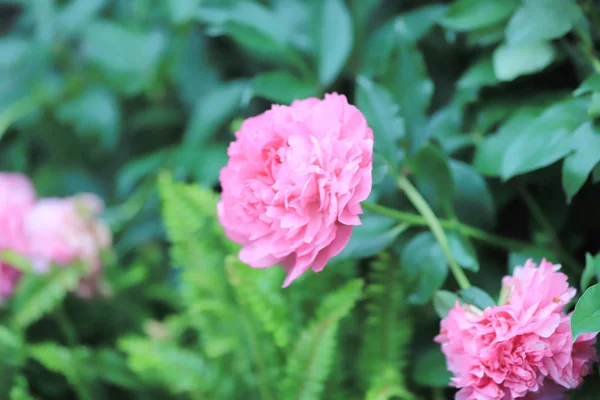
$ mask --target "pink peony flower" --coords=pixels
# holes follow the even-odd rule
[[[591,371],[591,364],[596,358],[595,348],[596,334],[581,335],[573,344],[570,326],[570,317],[561,310],[575,296],[575,290],[568,286],[567,277],[558,271],[560,267],[543,260],[539,268],[530,260],[522,267],[516,267],[513,276],[503,278],[504,289],[507,293],[507,303],[481,310],[469,305],[464,306],[457,304],[441,322],[441,332],[435,339],[441,346],[447,360],[448,369],[453,373],[452,384],[460,389],[455,398],[459,400],[503,400],[520,399],[535,400],[564,399],[567,389],[574,389],[581,384],[583,377]]]
[[[36,195],[34,187],[27,177],[20,174],[12,173],[0,173],[0,251],[6,250],[18,253],[25,256],[27,252],[27,242],[25,239],[23,229],[23,221],[26,214],[33,206]],[[0,262],[0,304],[13,293],[14,288],[21,276],[20,271],[5,263]]]
[[[289,106],[273,105],[271,109],[258,116],[247,119],[236,134],[236,139],[228,149],[229,161],[220,174],[222,194],[218,207],[218,215],[228,237],[243,246],[239,254],[240,260],[255,268],[264,268],[279,264],[287,271],[284,288],[310,268],[317,272],[322,270],[330,258],[340,253],[347,243],[355,225],[360,225],[361,202],[367,198],[371,190],[373,134],[361,112],[347,102],[346,96],[335,94],[326,94],[324,100],[313,98],[295,101]]]
[[[111,234],[108,226],[97,218],[103,209],[103,202],[97,196],[90,194],[84,194],[73,197],[63,198],[51,198],[39,200],[26,217],[25,224],[25,233],[29,243],[29,251],[33,266],[39,272],[47,271],[51,264],[66,265],[76,261],[81,261],[88,264],[91,268],[90,278],[97,276],[101,267],[100,252],[111,245]],[[83,279],[79,292],[84,297],[92,294],[89,280]]]

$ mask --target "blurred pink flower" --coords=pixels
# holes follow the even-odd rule
[[[46,272],[51,264],[66,265],[76,261],[82,261],[91,267],[90,279],[83,279],[79,292],[84,297],[92,294],[91,286],[101,267],[100,252],[111,245],[111,233],[107,225],[97,218],[104,208],[103,201],[93,194],[83,194],[74,197],[62,198],[51,198],[39,200],[27,215],[25,221],[25,231],[29,246],[29,253],[34,269],[38,272]]]
[[[0,172],[0,251],[7,250],[23,255],[27,255],[27,242],[24,235],[23,228],[23,221],[26,213],[33,207],[36,195],[34,187],[28,178],[20,174]],[[5,263],[0,262],[0,304],[13,293],[14,287],[22,275],[18,270]]]
[[[566,275],[557,272],[560,267],[543,260],[539,268],[530,260],[523,267],[517,267],[512,277],[504,277],[503,282],[507,300],[504,304],[487,308],[483,311],[469,305],[463,306],[457,303],[441,323],[441,331],[435,340],[440,343],[447,360],[448,369],[453,373],[452,384],[460,389],[455,398],[459,400],[500,400],[523,399],[534,400],[563,399],[567,389],[573,389],[580,385],[583,377],[591,371],[591,364],[596,358],[595,348],[596,334],[581,335],[573,344],[570,326],[570,317],[561,310],[575,296],[575,290],[569,287]]]
[[[279,264],[287,271],[284,288],[310,268],[317,272],[322,270],[330,258],[340,253],[347,243],[355,225],[360,225],[361,202],[367,198],[371,190],[373,134],[361,112],[347,102],[346,96],[335,94],[325,94],[324,100],[313,98],[295,101],[289,106],[273,105],[271,109],[258,116],[247,119],[236,134],[236,140],[228,148],[229,162],[220,175],[222,194],[218,207],[218,215],[228,237],[243,246],[239,254],[240,260],[255,268],[264,268]]]

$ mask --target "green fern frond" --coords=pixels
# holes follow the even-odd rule
[[[158,383],[164,385],[172,394],[194,394],[209,393],[216,380],[215,371],[196,352],[178,347],[174,343],[159,342],[144,338],[132,337],[125,337],[118,342],[118,347],[123,351],[128,354],[130,367],[143,379],[149,383]]]
[[[390,400],[394,399],[411,400],[415,399],[414,395],[411,393],[404,387],[403,380],[400,375],[400,371],[389,367],[387,370],[383,371],[381,375],[374,378],[371,387],[367,393],[366,400]]]
[[[63,300],[69,292],[76,288],[80,278],[84,273],[83,268],[77,265],[71,265],[67,266],[53,266],[48,273],[38,275],[34,274],[26,275],[21,281],[18,286],[12,301],[12,320],[17,327],[23,329],[41,318],[48,313],[53,311]]]
[[[324,387],[325,382],[330,372],[336,346],[336,338],[340,320],[346,316],[354,306],[361,296],[363,284],[362,280],[357,279],[350,282],[327,296],[318,309],[314,320],[306,330],[302,332],[293,350],[289,356],[286,367],[286,376],[282,388],[282,399],[313,400],[319,399]]]
[[[406,293],[400,272],[400,268],[394,265],[389,254],[383,253],[371,264],[370,283],[367,287],[366,292],[368,300],[367,307],[368,314],[365,331],[360,364],[365,387],[371,388],[370,393],[376,393],[380,392],[379,388],[397,388],[393,391],[408,392],[405,387],[405,380],[402,372],[406,365],[408,348],[411,339],[412,327],[406,304]],[[391,375],[389,370],[397,372]]]

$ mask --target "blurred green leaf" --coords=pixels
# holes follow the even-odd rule
[[[585,102],[580,99],[568,99],[546,109],[543,114],[521,131],[519,136],[514,139],[507,149],[502,163],[502,178],[505,179],[550,165],[571,152],[572,132],[583,122],[588,118],[585,109]]]
[[[113,92],[101,87],[90,87],[76,97],[67,102],[61,103],[56,111],[58,119],[65,124],[72,125],[77,133],[82,136],[96,136],[99,140],[103,148],[110,150],[115,149],[118,144],[120,132],[120,110],[118,101]]]
[[[442,20],[442,24],[447,28],[458,31],[470,31],[491,26],[502,21],[507,20],[512,13],[517,9],[520,4],[520,0],[507,0],[503,1],[489,0],[459,0],[452,3]]]
[[[439,318],[441,319],[445,318],[450,310],[456,306],[456,302],[460,302],[460,298],[454,293],[444,290],[439,290],[435,292],[433,299],[433,305],[436,312]]]
[[[581,276],[580,281],[580,288],[583,292],[588,288],[591,282],[595,278],[600,280],[600,253],[596,254],[596,256],[592,256],[590,253],[586,253],[586,259],[585,268]]]
[[[501,45],[494,51],[493,58],[494,70],[497,78],[502,81],[511,81],[520,76],[534,73],[542,70],[552,63],[556,57],[556,53],[551,43],[542,41],[536,42],[529,42],[521,44],[511,45]]]
[[[503,41],[505,37],[505,29],[506,21],[502,19],[502,21],[493,25],[482,28],[476,29],[469,32],[467,37],[467,41],[470,46],[478,46],[485,47],[497,44]]]
[[[486,55],[477,60],[461,77],[458,82],[458,86],[461,88],[474,88],[478,89],[482,87],[494,85],[498,83],[494,70],[492,59],[489,55]]]
[[[577,303],[571,318],[571,329],[574,340],[584,333],[596,332],[600,332],[600,283],[587,289],[580,298]]]
[[[369,125],[373,130],[375,151],[383,157],[390,166],[394,169],[398,167],[401,160],[398,154],[400,150],[399,141],[404,135],[404,125],[403,120],[398,114],[399,108],[390,94],[386,89],[364,77],[357,77],[357,87],[356,101],[357,107],[364,113]]]
[[[579,96],[590,93],[595,92],[600,92],[600,73],[594,73],[589,75],[573,93],[575,96]]]
[[[488,293],[477,287],[471,287],[469,288],[460,290],[460,296],[466,303],[471,304],[482,310],[488,307],[496,306],[496,303]]]
[[[74,0],[69,2],[57,13],[56,17],[55,26],[59,29],[61,34],[70,37],[78,34],[99,15],[102,10],[107,4],[107,0]]]
[[[186,129],[184,139],[184,143],[200,143],[208,139],[215,134],[218,129],[241,107],[243,94],[247,90],[248,86],[246,81],[233,81],[222,85],[212,90],[199,98],[194,108],[193,114]]]
[[[400,40],[403,40],[411,42],[417,42],[427,34],[431,30],[433,26],[437,24],[445,13],[448,7],[443,4],[431,4],[426,6],[420,7],[404,13],[393,19],[393,26]]]
[[[251,81],[251,86],[254,93],[256,95],[281,104],[289,104],[296,99],[301,99],[318,96],[318,93],[314,85],[299,78],[284,70],[264,72],[255,76]]]
[[[455,213],[460,220],[468,224],[490,229],[494,224],[495,220],[495,210],[493,198],[485,179],[470,165],[456,160],[450,160],[449,166],[455,188],[453,194],[452,202]]]
[[[197,10],[200,5],[202,0],[168,0],[167,5],[170,13],[171,21],[176,24],[182,24],[187,23],[195,19]]]
[[[413,378],[418,384],[431,387],[446,387],[449,385],[452,374],[447,370],[445,357],[442,353],[439,347],[432,347],[418,355],[413,372]]]
[[[454,189],[454,182],[452,178],[447,159],[441,151],[432,146],[427,146],[422,148],[417,152],[412,160],[413,171],[419,190],[432,206],[440,208],[443,210],[450,206]]]
[[[352,17],[343,0],[324,0],[316,4],[319,4],[317,32],[314,39],[317,41],[312,45],[316,52],[318,79],[320,84],[325,88],[331,85],[336,79],[342,70],[352,52],[354,37]]]
[[[451,231],[446,233],[452,255],[458,264],[464,268],[476,272],[479,270],[479,266],[475,249],[468,238],[456,231]]]
[[[507,26],[506,31],[506,36],[507,42],[511,45],[535,42],[554,39],[563,36],[571,30],[576,19],[580,18],[581,14],[576,3],[570,0],[528,0],[523,2],[517,11],[512,17]]]
[[[425,304],[430,300],[435,291],[441,287],[445,281],[448,273],[448,268],[445,256],[443,251],[432,234],[428,232],[424,232],[417,235],[409,242],[405,246],[401,256],[401,267],[407,278],[412,284],[413,289],[408,297],[409,302],[415,304]]]
[[[580,126],[572,135],[571,148],[574,152],[566,157],[562,169],[562,179],[563,187],[567,196],[567,201],[570,202],[575,194],[579,191],[587,179],[592,170],[600,161],[600,131],[591,120]]]

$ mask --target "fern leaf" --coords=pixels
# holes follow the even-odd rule
[[[390,368],[389,368],[379,376],[374,378],[372,385],[366,396],[366,400],[389,400],[393,399],[412,400],[416,398],[404,387],[403,380],[400,376],[400,371]]]
[[[34,397],[30,394],[29,387],[27,381],[25,377],[21,375],[17,375],[15,378],[14,383],[9,395],[10,400],[34,400]]]
[[[282,387],[282,399],[313,400],[319,399],[324,387],[325,382],[329,374],[336,347],[336,338],[340,320],[346,316],[360,298],[363,284],[362,280],[357,279],[350,282],[326,297],[317,310],[315,319],[300,336],[287,362],[286,369],[287,375]]]
[[[402,372],[406,365],[407,354],[411,336],[412,327],[406,305],[406,293],[400,273],[400,268],[394,266],[389,255],[384,253],[378,256],[378,259],[371,264],[370,283],[367,287],[366,292],[368,300],[367,307],[368,314],[362,350],[360,366],[362,367],[361,375],[364,379],[363,385],[371,389],[368,393],[380,393],[382,389],[406,392],[404,376]],[[398,372],[390,375],[389,370]]]
[[[15,325],[21,329],[25,328],[56,308],[61,303],[68,293],[76,287],[83,272],[79,266],[73,265],[74,266],[52,267],[48,273],[39,275],[31,274],[26,276],[21,280],[13,298],[12,309],[13,313],[12,318]]]

